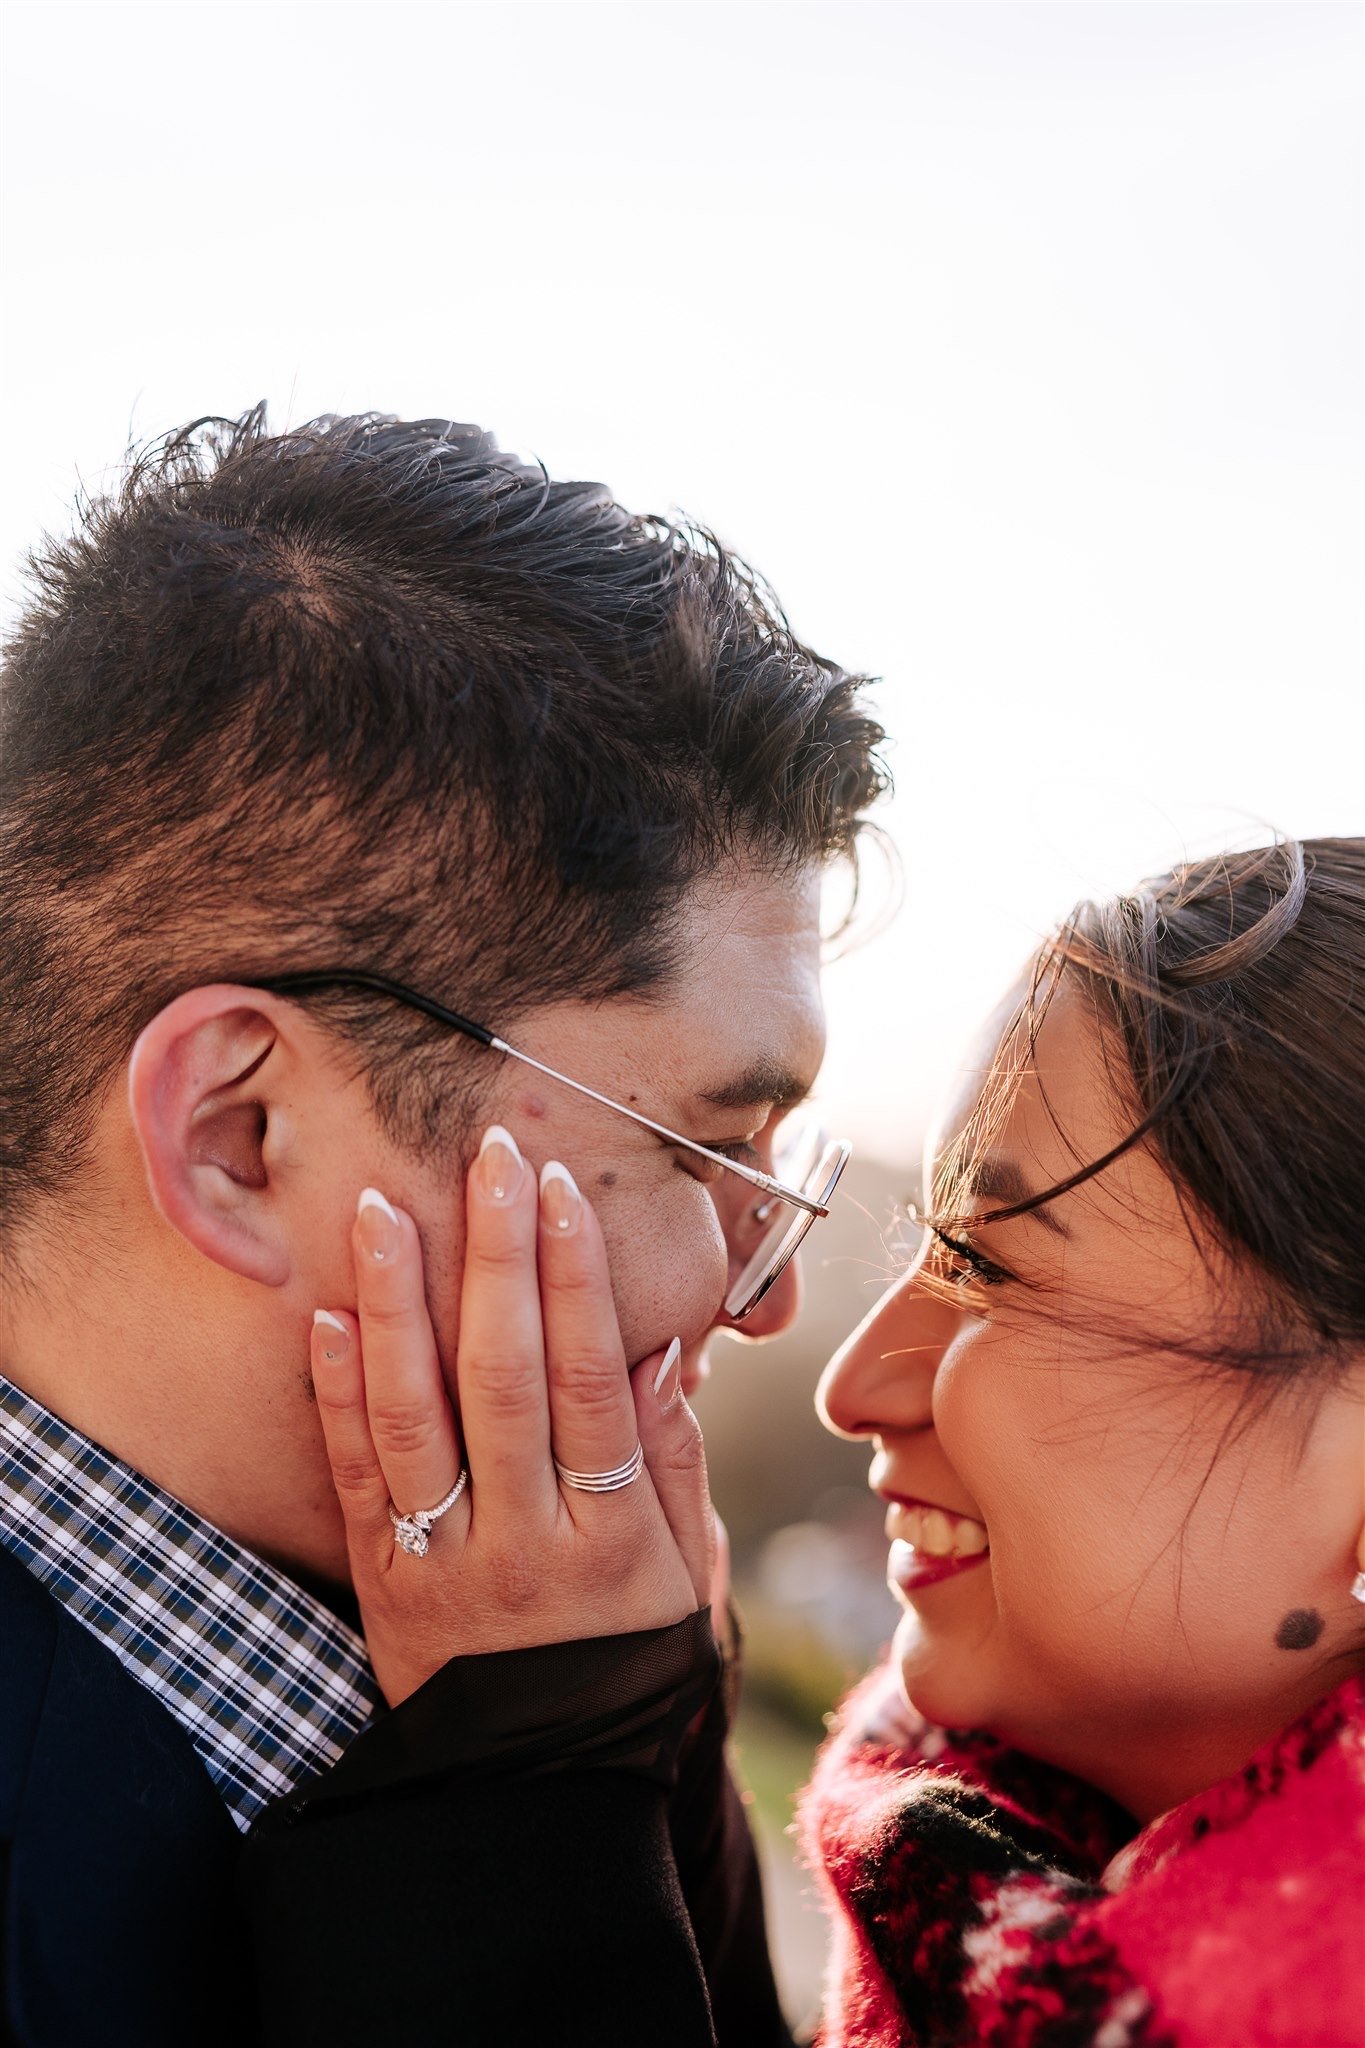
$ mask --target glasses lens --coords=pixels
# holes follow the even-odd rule
[[[809,1211],[796,1208],[777,1197],[766,1197],[754,1213],[760,1220],[771,1209],[772,1221],[726,1297],[726,1313],[739,1322],[753,1311],[789,1264],[816,1219]],[[822,1207],[826,1206],[850,1156],[850,1147],[845,1141],[829,1141],[818,1127],[806,1127],[776,1163],[776,1176]]]

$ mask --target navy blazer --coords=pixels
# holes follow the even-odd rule
[[[259,2033],[248,1938],[235,1891],[242,1836],[184,1730],[171,1714],[6,1551],[0,1550],[0,2030],[16,2048],[184,2048],[185,2042],[250,2044]]]

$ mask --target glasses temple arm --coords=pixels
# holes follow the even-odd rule
[[[829,1209],[757,1169],[747,1166],[686,1137],[545,1064],[496,1036],[486,1027],[385,976],[363,970],[325,971],[300,971],[256,981],[252,985],[283,994],[305,993],[338,986],[363,988],[391,997],[490,1049],[517,1060],[586,1097],[625,1116],[675,1146],[679,1146],[718,1165],[766,1193],[775,1196],[817,1218],[828,1216]]]
[[[680,1134],[545,1064],[496,1036],[490,1036],[488,1042],[492,1049],[519,1061],[605,1107],[627,1116],[638,1125],[667,1141],[721,1166],[756,1187],[793,1205],[818,1218],[828,1216],[828,1209],[756,1168],[732,1159]]]
[[[426,996],[384,976],[362,970],[330,971],[323,970],[292,973],[254,981],[251,985],[282,994],[306,993],[337,987],[361,988],[395,999],[486,1047],[504,1049],[490,1030]]]

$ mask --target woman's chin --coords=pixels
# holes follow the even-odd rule
[[[892,1653],[906,1699],[920,1715],[940,1727],[981,1729],[988,1724],[988,1704],[981,1646],[946,1642],[937,1632],[927,1630],[919,1613],[907,1607],[894,1635]]]

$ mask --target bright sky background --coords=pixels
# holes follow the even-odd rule
[[[1354,4],[1085,0],[1083,4],[577,4],[78,7],[10,7],[3,114],[6,455],[0,546],[6,581],[39,526],[63,524],[77,471],[96,486],[128,438],[267,397],[280,424],[324,410],[372,409],[479,420],[559,474],[604,477],[630,505],[698,514],[764,569],[804,635],[848,665],[876,671],[900,790],[887,818],[907,862],[907,903],[893,932],[830,973],[829,1116],[886,1159],[904,1157],[958,1042],[1041,931],[1074,899],[1269,824],[1300,833],[1365,830],[1365,693],[1362,683],[1362,9]]]

